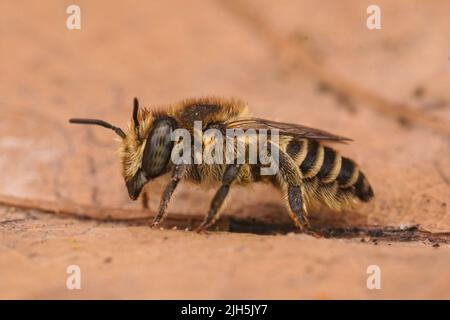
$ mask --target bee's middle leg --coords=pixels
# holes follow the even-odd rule
[[[209,211],[204,220],[201,224],[196,230],[197,232],[201,232],[209,227],[214,223],[218,216],[219,211],[225,199],[229,192],[230,186],[237,176],[241,166],[236,164],[231,164],[227,166],[227,167],[223,176],[222,185],[216,193],[211,203]]]

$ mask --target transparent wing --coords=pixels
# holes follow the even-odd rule
[[[287,123],[274,121],[258,118],[247,118],[230,121],[226,123],[226,128],[256,129],[268,129],[266,130],[274,129],[278,129],[281,135],[292,136],[298,138],[304,138],[344,143],[352,141],[352,139],[337,135],[318,129],[308,127],[296,124]]]

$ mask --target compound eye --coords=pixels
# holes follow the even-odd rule
[[[173,146],[173,142],[171,139],[172,126],[169,120],[158,120],[154,125],[147,140],[143,155],[142,166],[142,170],[144,170],[148,178],[153,178],[163,174],[170,160],[171,153]]]

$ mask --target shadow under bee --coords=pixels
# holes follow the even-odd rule
[[[423,229],[417,225],[404,228],[389,226],[369,226],[364,223],[363,215],[351,211],[343,213],[341,217],[326,210],[310,216],[311,226],[302,231],[295,227],[285,213],[286,208],[281,205],[272,203],[261,203],[243,207],[234,215],[230,215],[224,212],[212,229],[218,231],[236,233],[250,233],[259,235],[290,234],[305,234],[320,238],[343,239],[359,239],[363,242],[370,242],[377,245],[378,241],[391,242],[401,242],[422,241],[437,247],[441,244],[450,244],[450,232],[435,233]],[[63,202],[57,202],[35,199],[18,198],[13,196],[0,195],[0,206],[10,207],[33,211],[40,214],[51,213],[63,218],[72,218],[101,221],[103,223],[120,224],[130,226],[148,226],[154,215],[145,210],[101,207]],[[202,214],[184,214],[170,213],[164,223],[164,229],[188,230],[193,230],[203,219]],[[344,215],[347,221],[341,220]],[[148,232],[155,232],[149,228]]]
[[[356,212],[348,212],[342,213],[348,220],[359,221],[354,225],[346,224],[333,212],[325,210],[316,215],[310,215],[310,226],[302,231],[296,228],[285,214],[283,206],[271,203],[243,206],[242,212],[259,213],[254,216],[234,216],[224,213],[217,221],[211,231],[217,231],[235,233],[249,233],[259,235],[270,235],[303,234],[313,236],[317,238],[338,239],[356,239],[376,245],[379,241],[386,242],[424,242],[437,247],[441,244],[450,244],[450,232],[434,233],[421,229],[419,225],[414,225],[406,227],[382,226],[375,227],[364,225],[362,216]],[[192,230],[203,220],[201,216],[180,215],[172,214],[165,221],[163,229]],[[149,219],[144,219],[138,222],[132,222],[136,225],[148,224]]]

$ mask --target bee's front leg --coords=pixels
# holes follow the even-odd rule
[[[149,208],[149,197],[147,191],[144,190],[142,193],[141,198],[141,203],[142,207],[144,210],[148,210]]]
[[[158,227],[160,223],[164,219],[167,207],[171,197],[179,182],[183,177],[186,169],[185,165],[176,165],[173,170],[171,179],[164,191],[162,195],[158,213],[155,217],[151,225],[152,229]]]
[[[231,164],[227,166],[223,178],[222,185],[216,193],[211,203],[210,209],[204,220],[201,224],[196,230],[196,232],[201,232],[205,230],[213,224],[218,217],[218,213],[225,199],[229,192],[230,186],[237,176],[239,172],[240,166],[235,164]]]

